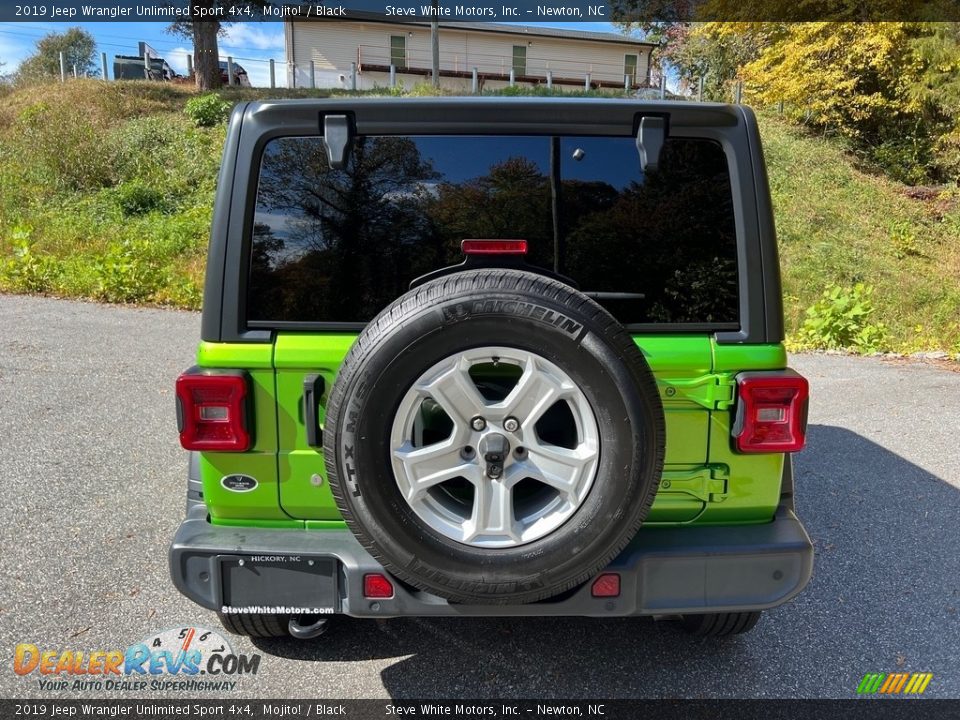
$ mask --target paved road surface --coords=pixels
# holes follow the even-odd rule
[[[235,649],[263,654],[260,674],[243,680],[238,693],[256,697],[769,697],[850,697],[864,672],[933,671],[927,697],[960,697],[960,374],[929,366],[833,356],[800,356],[792,361],[813,383],[809,447],[797,460],[798,509],[817,545],[816,571],[809,588],[790,604],[769,613],[752,634],[724,642],[690,639],[666,624],[634,619],[599,620],[417,619],[347,622],[315,643],[234,641]],[[215,616],[180,597],[167,578],[166,547],[182,514],[185,460],[175,438],[172,389],[174,377],[191,363],[200,325],[197,314],[111,307],[55,300],[0,296],[0,650],[0,697],[38,697],[36,678],[19,678],[11,671],[15,644],[29,641],[45,648],[88,650],[121,648],[162,629],[191,623],[217,627]]]

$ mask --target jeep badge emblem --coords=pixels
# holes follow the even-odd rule
[[[234,492],[248,492],[254,490],[258,485],[258,481],[254,478],[250,476],[242,474],[233,474],[222,477],[221,484],[225,489]]]

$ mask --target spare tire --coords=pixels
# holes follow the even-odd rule
[[[324,430],[324,452],[330,487],[343,517],[360,542],[395,576],[416,587],[457,602],[495,604],[525,603],[547,598],[581,584],[606,566],[631,541],[650,509],[661,477],[665,445],[664,417],[655,380],[644,357],[623,327],[597,303],[561,282],[517,269],[489,269],[458,272],[415,288],[388,307],[363,330],[345,359],[329,397]]]

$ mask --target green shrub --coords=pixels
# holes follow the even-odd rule
[[[880,166],[886,174],[895,180],[910,185],[916,185],[929,182],[932,159],[930,140],[926,138],[903,137],[892,140],[887,140],[873,147],[866,149],[865,154],[868,159]]]
[[[167,212],[170,208],[165,195],[162,191],[152,186],[139,181],[133,181],[118,186],[115,191],[116,202],[124,214],[128,216],[142,215],[154,211]]]
[[[392,87],[386,86],[374,85],[373,94],[395,97],[404,97],[407,93],[404,84],[402,80],[397,80],[395,85]]]
[[[24,226],[18,226],[13,229],[10,237],[12,249],[11,257],[0,267],[2,279],[12,290],[30,293],[48,292],[54,285],[59,274],[58,263],[54,257],[36,252],[34,242],[31,238],[31,229]]]
[[[162,189],[168,198],[212,190],[217,171],[220,151],[223,141],[223,131],[196,128],[182,116],[165,115],[129,120],[110,132],[111,157],[114,180],[118,183],[141,181]]]
[[[408,90],[401,91],[403,95],[413,97],[425,97],[440,96],[450,94],[443,88],[436,88],[429,82],[424,81],[416,83]]]
[[[139,302],[148,300],[169,281],[166,271],[151,257],[144,242],[125,241],[112,245],[107,253],[96,265],[99,280],[96,292],[98,298],[110,302],[122,303]]]
[[[26,107],[18,117],[15,135],[15,153],[21,165],[31,173],[38,175],[48,184],[59,189],[75,190],[94,189],[109,184],[111,175],[109,150],[104,127],[95,120],[65,105],[40,102]]]
[[[161,182],[165,177],[167,168],[172,160],[171,156],[182,141],[183,129],[174,123],[167,117],[147,117],[132,119],[113,129],[110,135],[115,180],[119,183],[136,181]]]
[[[918,239],[914,230],[909,224],[900,224],[892,228],[890,234],[893,256],[901,260],[907,257],[923,257],[924,255],[920,248]]]
[[[200,284],[189,277],[178,277],[171,281],[167,286],[157,293],[155,300],[161,304],[190,309],[200,309],[202,302],[203,289]]]
[[[934,146],[934,164],[937,176],[945,181],[954,182],[960,181],[960,127],[951,132],[938,138]]]
[[[191,118],[198,127],[211,127],[224,122],[228,119],[231,109],[231,104],[225,101],[218,95],[212,93],[193,98],[186,103],[185,110],[187,116]]]
[[[882,323],[870,323],[874,308],[870,298],[873,291],[871,287],[858,283],[851,290],[833,286],[825,290],[820,300],[809,308],[799,334],[799,346],[820,349],[842,349],[865,353],[875,352],[886,348],[888,339],[886,326]]]

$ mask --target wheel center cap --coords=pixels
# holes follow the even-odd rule
[[[485,467],[485,474],[492,479],[496,479],[502,476],[505,461],[510,451],[509,440],[503,435],[496,432],[491,432],[482,437],[479,444],[479,452],[484,461]]]

